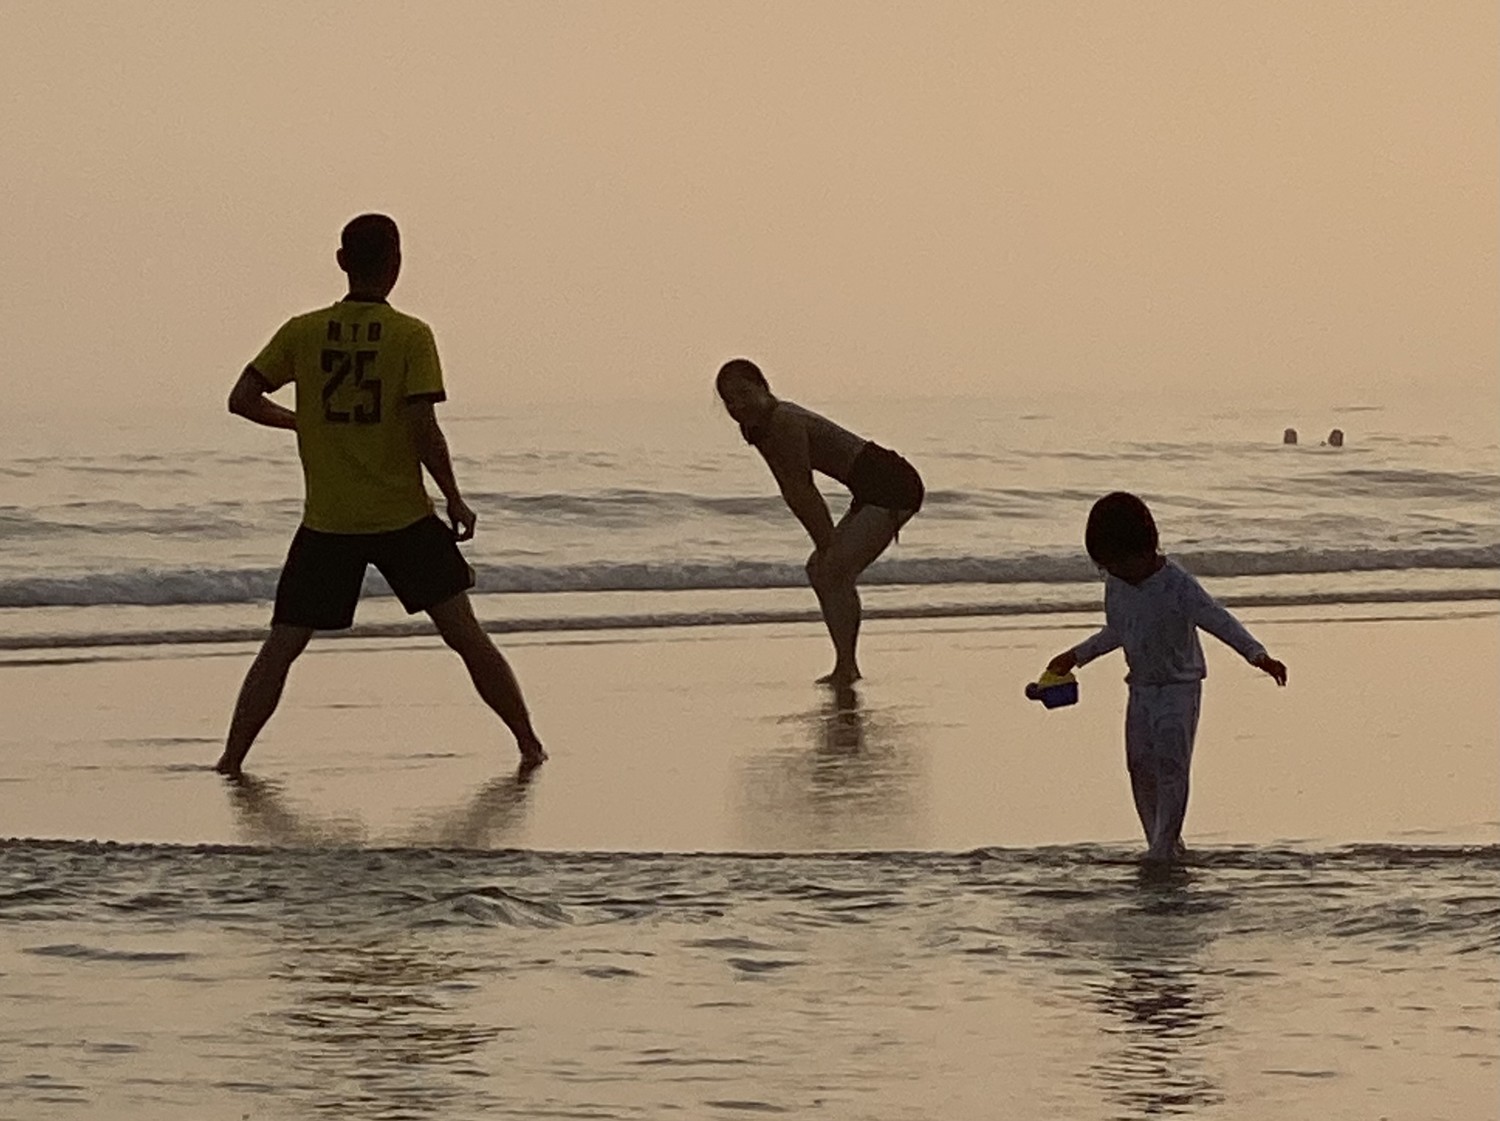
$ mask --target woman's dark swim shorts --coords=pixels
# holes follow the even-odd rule
[[[856,506],[873,505],[911,515],[921,508],[925,491],[920,475],[908,461],[896,453],[873,442],[868,442],[857,455],[852,465],[848,484]]]

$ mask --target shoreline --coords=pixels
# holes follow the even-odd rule
[[[631,613],[582,613],[498,618],[484,608],[498,608],[481,595],[473,597],[484,629],[494,636],[541,636],[587,632],[651,632],[684,629],[822,623],[814,607],[680,610]],[[53,631],[0,635],[0,665],[15,661],[5,656],[36,651],[150,646],[223,645],[258,642],[265,636],[271,605],[216,605],[243,615],[253,611],[262,621],[252,624],[129,630]],[[1459,604],[1484,613],[1488,604],[1500,604],[1500,587],[1431,589],[1354,589],[1342,591],[1276,592],[1220,595],[1215,598],[1232,610],[1298,608],[1351,608],[1380,606],[1415,611]],[[1072,599],[1037,602],[945,603],[881,604],[878,589],[861,589],[869,600],[863,612],[866,621],[981,620],[1054,620],[1063,616],[1088,616],[1101,610],[1097,600]],[[388,618],[357,623],[348,630],[318,633],[318,641],[422,638],[434,633],[428,619],[403,615],[391,597],[369,597],[377,601],[373,611]],[[100,612],[108,608],[22,608],[13,612]],[[174,605],[134,609],[158,615],[174,611]],[[190,611],[209,605],[187,605]]]

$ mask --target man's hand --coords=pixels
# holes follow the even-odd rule
[[[1251,664],[1273,678],[1279,686],[1285,686],[1287,682],[1287,668],[1283,663],[1267,655],[1263,655]]]
[[[1066,675],[1077,667],[1077,657],[1071,649],[1051,659],[1047,667],[1048,672],[1059,677]]]
[[[469,541],[474,535],[477,519],[477,515],[461,497],[455,496],[447,499],[447,514],[453,533],[458,541]]]

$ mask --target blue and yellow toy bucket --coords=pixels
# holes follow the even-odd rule
[[[1076,704],[1078,700],[1078,682],[1072,673],[1060,676],[1044,671],[1037,682],[1028,684],[1025,691],[1027,698],[1040,701],[1047,710]]]

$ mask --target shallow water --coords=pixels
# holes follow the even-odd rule
[[[1492,1117],[1496,1100],[1500,848],[1207,849],[1180,875],[1144,877],[1125,849],[1074,847],[947,854],[757,855],[565,854],[412,849],[166,847],[7,841],[0,857],[0,1117],[210,1118],[735,1117],[775,1114],[837,1118],[1396,1117]]]

